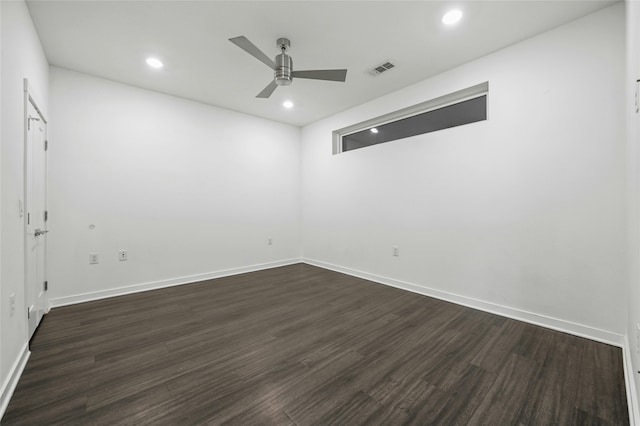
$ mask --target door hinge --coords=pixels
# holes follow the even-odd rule
[[[30,316],[31,308],[30,306],[27,310],[27,318],[30,319]]]
[[[48,281],[44,281],[44,291],[47,291],[48,289]]]
[[[48,149],[48,140],[45,140],[44,143],[44,150],[47,151]]]
[[[44,221],[48,221],[48,211],[44,211]]]

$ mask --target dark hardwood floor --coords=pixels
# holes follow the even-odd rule
[[[317,424],[356,425],[434,424],[439,425],[628,425],[621,349],[303,264],[269,270],[54,309],[45,318],[31,344],[32,355],[2,421],[3,425],[72,424],[170,424],[304,425]]]

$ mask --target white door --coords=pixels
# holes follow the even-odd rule
[[[28,318],[28,330],[30,339],[38,326],[46,309],[45,291],[46,257],[46,176],[46,122],[30,101],[27,108],[27,134],[25,150],[25,193],[26,227],[26,295]]]

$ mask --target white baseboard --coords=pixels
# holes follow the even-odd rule
[[[418,285],[336,265],[313,259],[303,257],[302,262],[327,269],[405,290],[491,313],[578,336],[619,347],[624,348],[624,336],[616,333],[564,320],[543,315],[464,296]]]
[[[289,265],[301,262],[423,295],[533,324],[612,345],[622,348],[626,392],[628,403],[630,424],[640,426],[640,413],[629,344],[627,336],[568,321],[476,299],[356,270],[308,258],[290,259],[194,275],[115,288],[107,290],[51,299],[50,306],[57,307],[128,294],[229,276]],[[28,344],[25,344],[20,356],[13,365],[9,378],[3,386],[0,398],[0,419],[2,418],[29,358]]]
[[[349,275],[446,301],[548,328],[622,348],[624,374],[630,425],[640,426],[640,410],[638,402],[638,396],[634,378],[636,373],[633,368],[629,342],[627,336],[564,320],[492,303],[410,283],[336,265],[313,259],[303,257],[302,262]]]
[[[634,378],[635,376],[635,372],[633,368],[632,361],[631,348],[629,344],[628,336],[624,336],[623,359],[623,365],[624,369],[625,385],[627,397],[629,415],[630,425],[633,426],[640,426],[640,412],[638,404],[637,391]]]
[[[245,273],[289,265],[302,262],[300,258],[289,259],[254,265],[217,271],[206,273],[180,277],[164,280],[143,283],[87,293],[50,299],[50,308],[58,307],[118,296],[168,287],[186,284]]]
[[[26,366],[28,360],[31,353],[28,349],[28,343],[25,343],[19,356],[15,361],[12,367],[6,382],[2,384],[2,391],[0,395],[0,420],[2,419],[21,376]]]

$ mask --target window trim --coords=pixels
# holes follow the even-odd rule
[[[333,153],[334,155],[350,151],[343,151],[342,142],[343,137],[374,127],[380,126],[438,109],[482,96],[487,96],[488,103],[489,82],[487,81],[482,83],[463,89],[411,106],[342,128],[332,131],[333,145]],[[488,118],[488,107],[487,109],[487,120]]]

